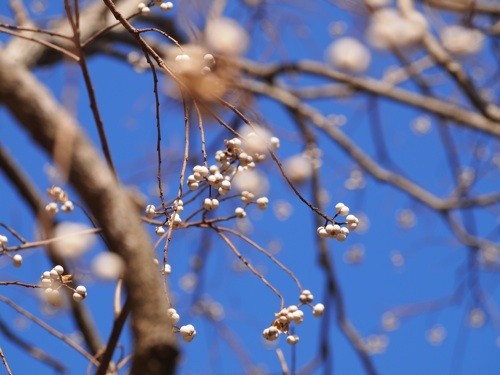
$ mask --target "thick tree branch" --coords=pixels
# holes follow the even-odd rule
[[[66,151],[70,160],[69,179],[103,229],[104,236],[111,250],[122,256],[127,266],[124,278],[131,304],[132,328],[135,340],[135,350],[131,374],[172,374],[175,368],[177,349],[171,324],[166,313],[168,307],[162,282],[148,251],[151,247],[146,231],[142,228],[140,218],[128,195],[82,132],[79,125],[54,99],[51,93],[28,71],[5,53],[0,53],[0,98],[20,123],[46,152],[53,153],[56,136],[70,142],[71,146]]]

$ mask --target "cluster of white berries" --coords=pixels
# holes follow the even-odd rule
[[[216,151],[215,158],[218,164],[208,167],[204,165],[196,165],[192,168],[193,173],[187,177],[187,184],[189,189],[193,191],[198,189],[202,183],[208,184],[211,189],[216,189],[219,195],[226,195],[232,190],[232,178],[239,172],[254,170],[256,163],[264,160],[266,156],[264,153],[254,152],[246,152],[243,147],[243,142],[238,138],[233,138],[225,141],[225,149]],[[206,197],[203,202],[203,208],[207,210],[213,210],[219,207],[219,200],[215,197]],[[242,202],[246,204],[252,203],[255,197],[254,194],[244,190],[241,194]],[[266,146],[273,150],[277,149],[281,143],[277,137],[270,137]],[[259,208],[263,210],[267,208],[269,201],[267,197],[259,197],[255,202]],[[244,208],[239,207],[234,211],[237,218],[244,218],[246,215]],[[246,136],[246,140],[251,143],[256,141],[252,138],[261,138],[254,132],[249,132]]]
[[[193,174],[189,175],[187,179],[187,183],[190,190],[195,190],[199,187],[201,182],[205,181],[209,185],[214,188],[218,190],[219,194],[224,195],[228,193],[231,189],[231,175],[224,176],[223,172],[224,173],[228,173],[230,171],[226,170],[222,171],[217,165],[213,165],[209,168],[205,166],[197,165],[193,167]]]
[[[191,342],[194,338],[196,335],[196,331],[193,325],[191,324],[184,325],[177,329],[176,325],[180,320],[180,316],[174,308],[169,308],[167,312],[171,323],[174,327],[176,327],[176,331],[180,333],[183,338],[184,342]]]
[[[204,202],[203,203],[203,207],[207,210],[213,210],[219,207],[219,203],[218,199],[214,198],[205,198]]]
[[[19,254],[15,254],[12,258],[11,256],[14,267],[18,268],[22,266],[23,260],[22,256]],[[0,247],[3,253],[9,254],[6,252],[6,248],[8,241],[8,237],[4,235],[0,235]]]
[[[66,212],[70,212],[74,210],[74,205],[72,201],[68,199],[68,195],[61,187],[57,186],[53,186],[46,190],[48,194],[53,200],[53,201],[47,204],[45,208],[46,211],[53,214],[57,213],[59,209],[59,203],[61,211]]]
[[[173,9],[173,3],[169,1],[167,2],[162,1],[164,0],[155,0],[153,5],[158,5],[162,11],[168,11],[172,9]],[[138,5],[138,9],[140,10],[142,14],[148,14],[151,12],[151,8],[144,3],[145,2],[140,2]]]
[[[216,151],[215,158],[220,164],[222,170],[231,172],[233,163],[238,163],[238,171],[249,170],[253,170],[257,163],[264,161],[266,156],[264,152],[268,148],[274,151],[280,147],[280,142],[279,138],[273,136],[267,139],[267,132],[263,129],[258,128],[258,132],[250,130],[245,133],[245,145],[248,150],[245,150],[242,140],[238,138],[234,138],[225,141],[226,149]]]
[[[265,197],[261,197],[256,200],[257,206],[258,204],[259,209],[264,210],[267,208],[269,202],[268,198],[264,196]]]
[[[41,279],[41,286],[45,289],[45,293],[48,302],[54,305],[60,305],[60,291],[59,291],[61,287],[67,287],[73,291],[73,300],[76,302],[81,302],[87,295],[87,291],[85,286],[81,285],[77,286],[76,289],[73,288],[68,285],[72,280],[71,275],[64,275],[64,269],[61,265],[57,265],[51,269],[53,270],[43,272]]]
[[[279,334],[283,333],[287,334],[287,343],[293,345],[299,342],[299,336],[290,333],[290,323],[301,324],[304,319],[304,314],[300,307],[304,305],[308,305],[312,307],[312,314],[316,317],[320,317],[323,315],[325,308],[323,304],[319,303],[313,306],[311,304],[314,299],[313,294],[308,290],[303,290],[299,296],[300,304],[298,305],[291,305],[283,309],[279,312],[275,314],[275,319],[270,327],[264,329],[262,334],[265,339],[269,341],[275,341],[279,336]]]
[[[241,219],[246,217],[246,211],[241,207],[237,207],[234,212],[236,217]]]
[[[359,223],[359,219],[355,215],[349,214],[349,207],[340,202],[335,205],[336,214],[333,219],[328,221],[325,226],[321,226],[317,228],[317,233],[319,237],[324,238],[334,238],[341,242],[345,240],[349,234],[351,230],[355,230]],[[335,218],[339,216],[345,216],[345,222],[336,223]]]
[[[175,68],[177,73],[184,73],[189,74],[196,73],[198,69],[200,74],[204,75],[210,73],[216,64],[214,56],[212,54],[208,53],[203,54],[203,58],[201,60],[200,51],[193,51],[192,54],[196,56],[194,56],[194,61],[192,61],[191,57],[188,53],[184,52],[179,54],[175,56],[175,63],[186,63],[183,65],[178,64]]]
[[[167,212],[168,220],[163,224],[169,226],[172,224],[174,228],[178,226],[183,222],[179,214],[184,210],[184,206],[183,200],[177,199],[173,202],[172,206],[167,208]],[[157,212],[155,205],[150,204],[146,206],[144,213],[148,219],[152,219],[161,213]],[[155,233],[160,236],[165,233],[165,229],[163,225],[162,225],[155,228]],[[168,212],[169,210],[173,211],[169,214]]]

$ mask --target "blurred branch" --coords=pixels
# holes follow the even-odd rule
[[[62,341],[80,354],[96,366],[98,363],[93,356],[80,346],[79,344],[72,340],[67,336],[55,329],[49,325],[26,310],[16,304],[9,299],[5,297],[0,295],[0,301],[6,304],[25,317],[42,328],[50,334],[56,337]]]
[[[360,360],[367,374],[373,375],[378,374],[360,336],[348,319],[345,307],[344,300],[336,274],[334,265],[329,253],[327,242],[324,238],[316,237],[317,254],[319,264],[323,271],[325,276],[326,286],[327,293],[335,307],[335,314],[336,322],[340,330],[344,335]],[[288,108],[296,123],[298,128],[304,139],[306,148],[311,149],[316,148],[316,142],[314,134],[306,125],[306,117],[296,108]],[[321,360],[325,362],[325,373],[333,373],[332,360],[329,330],[325,328],[320,337],[320,350]],[[312,200],[313,204],[323,210],[321,199],[321,184],[318,168],[313,168],[311,180]],[[313,225],[313,231],[316,232],[317,227],[323,225],[321,218],[315,214],[312,221]],[[314,361],[310,364],[315,365]]]
[[[55,54],[44,45],[27,40],[16,38],[12,38],[6,46],[4,52],[17,62],[30,67],[42,63],[40,62],[60,61],[61,57],[59,54]],[[98,1],[96,1],[80,12],[80,23],[81,27],[80,31],[81,39],[85,40],[100,30],[106,28],[110,22],[107,14],[105,5]],[[58,21],[55,21],[49,31],[62,35],[71,35],[72,31],[71,26],[63,15]],[[74,48],[73,42],[68,40],[58,40],[44,35],[43,38],[46,42],[54,44],[65,50],[70,51]],[[137,0],[122,0],[119,5],[125,12],[130,13],[137,10]],[[41,34],[38,38],[42,38]]]
[[[496,122],[500,121],[500,109],[495,105],[484,100],[472,81],[467,75],[458,61],[454,60],[451,56],[430,32],[426,32],[422,40],[422,44],[430,55],[452,78],[472,104],[481,112],[483,116],[487,117]],[[402,14],[409,16],[415,12],[413,5],[413,0],[398,0],[398,6]]]
[[[35,186],[24,173],[21,168],[9,154],[7,150],[0,144],[0,169],[7,177],[30,208],[33,214],[39,221],[46,239],[41,241],[22,244],[19,248],[28,248],[35,243],[38,246],[48,246],[48,255],[52,263],[61,265],[66,270],[71,272],[71,268],[68,266],[66,261],[50,246],[53,242],[52,232],[54,225],[54,218],[46,213],[43,200]],[[69,298],[73,316],[76,324],[83,336],[87,346],[93,354],[97,353],[102,345],[100,338],[89,313],[84,305],[73,301],[71,294],[66,288],[63,288],[68,291],[66,294]],[[73,281],[77,284],[77,279]]]
[[[458,12],[471,13],[482,13],[488,15],[500,15],[500,5],[492,3],[487,3],[474,0],[465,0],[461,1],[455,0],[419,0],[424,4],[434,8]]]
[[[455,197],[448,201],[439,198],[420,186],[406,178],[398,174],[383,168],[364,152],[336,126],[319,112],[299,99],[280,87],[249,79],[241,79],[238,85],[240,89],[247,90],[259,95],[265,95],[277,101],[306,118],[340,147],[367,172],[377,180],[388,183],[399,189],[433,209],[439,211],[445,211],[454,208],[460,207],[461,203]],[[483,197],[478,200],[465,200],[464,203],[469,205],[473,202],[492,203],[497,203],[500,196],[500,194],[492,194],[487,198]]]
[[[56,136],[73,136],[73,146],[69,152],[70,167],[69,180],[82,197],[90,211],[102,227],[104,236],[112,251],[119,253],[125,261],[127,268],[125,275],[125,282],[131,302],[132,325],[135,341],[135,350],[131,373],[172,374],[176,365],[177,349],[166,311],[165,291],[147,249],[151,248],[147,234],[141,225],[140,218],[126,191],[117,182],[92,146],[81,131],[81,127],[55,100],[50,92],[28,71],[17,63],[4,51],[0,56],[0,98],[20,123],[47,152],[51,153],[54,148]]]
[[[49,356],[46,352],[39,348],[34,346],[23,339],[14,333],[10,328],[4,321],[0,319],[0,330],[9,340],[22,349],[31,356],[53,368],[56,372],[61,373],[65,373],[67,369],[66,368],[63,363],[60,362],[56,359]]]
[[[256,63],[248,60],[232,61],[250,76],[258,77],[268,82],[280,74],[285,73],[295,72],[319,76],[343,83],[356,90],[377,95],[417,108],[445,117],[464,127],[487,133],[497,137],[500,136],[500,123],[492,121],[478,113],[464,109],[461,107],[439,99],[423,96],[394,86],[386,82],[380,81],[367,77],[357,77],[339,72],[315,61],[305,60],[294,63],[262,64]]]

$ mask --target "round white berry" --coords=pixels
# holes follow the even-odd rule
[[[346,240],[347,236],[343,233],[339,233],[336,237],[336,239],[340,242],[342,242]]]
[[[212,200],[209,198],[205,198],[203,203],[203,207],[207,210],[211,210],[212,208]]]
[[[171,266],[170,264],[166,264],[165,263],[164,268],[163,270],[164,274],[169,275],[171,272],[172,271]]]
[[[317,228],[317,233],[319,237],[324,238],[328,237],[328,232],[327,232],[325,227],[321,226]]]
[[[270,138],[270,141],[271,149],[275,150],[279,148],[280,146],[280,142],[279,138],[273,136],[273,137]]]
[[[335,209],[338,214],[342,216],[347,216],[349,213],[349,207],[348,207],[343,203],[340,202],[335,205]]]
[[[50,272],[50,278],[54,280],[58,279],[60,275],[59,274],[55,269],[52,269]]]
[[[295,323],[299,324],[303,322],[303,318],[304,316],[303,311],[299,310],[292,312],[292,318]]]
[[[299,337],[296,335],[289,335],[286,340],[288,344],[293,345],[297,344],[299,341]]]
[[[160,9],[163,11],[168,11],[172,9],[173,9],[174,6],[172,2],[165,2],[160,4]]]
[[[8,243],[8,238],[4,235],[0,235],[0,244],[5,245]]]
[[[68,200],[62,204],[61,209],[64,212],[70,212],[74,210],[74,206],[73,202]]]
[[[75,292],[76,293],[73,293],[72,297],[75,302],[79,302],[83,301],[84,298],[85,297],[80,294]]]
[[[18,268],[22,266],[23,259],[21,255],[19,254],[15,254],[12,259],[14,267]]]
[[[41,281],[41,286],[46,289],[51,287],[52,285],[52,281],[48,278],[43,278]]]
[[[58,275],[62,275],[64,273],[64,269],[61,265],[57,265],[52,269],[57,272]]]
[[[238,218],[242,218],[246,217],[246,213],[244,209],[241,207],[237,207],[234,212],[235,212],[236,217]]]
[[[80,285],[75,289],[76,293],[78,293],[84,297],[87,295],[87,291],[85,286],[81,285]]]
[[[267,208],[269,201],[267,197],[261,197],[257,199],[256,202],[259,208],[259,209],[263,210]]]
[[[145,216],[150,219],[154,218],[154,217],[156,213],[156,209],[154,205],[147,205],[145,211]]]
[[[45,207],[45,210],[50,213],[54,214],[58,212],[58,208],[57,203],[53,202],[49,202]]]
[[[213,198],[212,201],[212,209],[214,209],[218,207],[219,207],[219,201],[217,199]]]
[[[323,304],[319,303],[313,307],[313,312],[312,310],[313,316],[318,317],[322,316],[324,312],[325,308],[325,307]]]

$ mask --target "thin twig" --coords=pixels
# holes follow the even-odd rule
[[[88,360],[95,365],[98,365],[98,361],[96,359],[77,343],[69,338],[69,337],[63,334],[29,312],[16,304],[9,299],[1,295],[0,296],[0,301],[6,304],[28,319],[32,321],[39,326],[45,330],[50,334],[61,340]]]
[[[217,228],[222,231],[230,233],[238,237],[246,242],[268,257],[269,259],[279,267],[293,279],[297,286],[300,291],[304,290],[303,289],[302,285],[294,273],[282,263],[268,251],[245,235],[244,234],[230,228],[222,227],[218,226]]]
[[[12,375],[12,372],[8,364],[7,360],[1,347],[0,348],[0,357],[4,366],[6,369],[8,375]]]
[[[11,30],[0,25],[0,32],[2,32],[23,39],[34,42],[59,52],[63,54],[70,59],[76,62],[80,61],[79,60],[78,56],[67,50],[57,45],[42,39],[41,39],[18,32]]]
[[[15,285],[30,288],[41,288],[41,286],[36,284],[22,283],[24,282],[14,281],[0,281],[0,286],[5,285]]]
[[[113,174],[116,176],[116,171],[113,162],[103,123],[98,104],[95,91],[92,82],[85,55],[80,38],[79,17],[78,6],[76,6],[75,13],[75,21],[73,18],[70,5],[69,0],[65,0],[65,8],[67,16],[73,30],[73,41],[79,57],[79,65],[81,69],[89,99],[91,111],[96,125],[102,150],[108,165]]]
[[[216,226],[211,226],[219,236],[229,247],[242,263],[256,276],[269,288],[277,295],[280,300],[280,310],[284,308],[285,305],[284,298],[280,292],[247,260],[239,251],[229,238]]]

